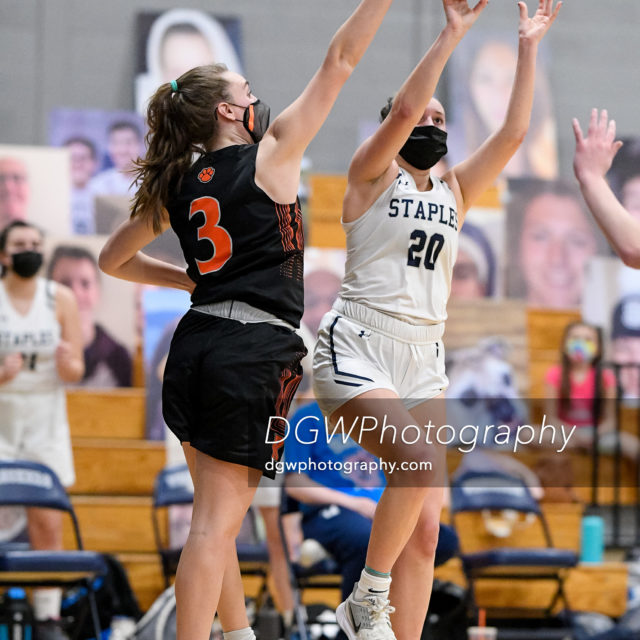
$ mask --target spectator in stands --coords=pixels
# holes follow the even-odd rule
[[[73,232],[77,234],[95,234],[95,218],[93,200],[93,195],[89,188],[89,184],[98,167],[98,160],[96,146],[92,141],[84,137],[73,137],[66,140],[64,145],[70,152],[71,186],[71,220]]]
[[[291,431],[286,441],[285,461],[287,465],[285,484],[287,493],[301,505],[303,538],[317,540],[337,562],[342,576],[342,601],[350,595],[363,570],[374,512],[385,485],[384,473],[380,470],[369,472],[361,470],[368,463],[378,464],[378,459],[341,432],[329,439],[326,435],[323,416],[317,402],[313,401],[298,409],[290,419]],[[457,535],[451,527],[441,524],[435,562],[436,567],[451,558],[458,549]],[[307,472],[298,472],[297,465],[312,461],[316,464],[332,462],[330,469],[311,469]],[[341,630],[339,637],[345,637]]]
[[[79,313],[73,294],[69,289],[38,276],[42,263],[42,234],[35,226],[22,221],[13,221],[0,232],[0,261],[2,272],[0,289],[0,459],[29,460],[47,465],[56,473],[64,486],[71,486],[75,480],[64,385],[81,379],[84,371]],[[63,550],[62,512],[48,509],[28,509],[28,536],[33,549]],[[38,622],[37,637],[41,640],[52,640],[65,637],[59,624],[62,589],[37,589],[33,596],[35,617]]]
[[[68,286],[75,294],[80,313],[85,363],[85,372],[80,384],[86,387],[127,387],[132,385],[132,359],[126,348],[112,337],[101,324],[97,323],[95,316],[100,299],[100,285],[99,272],[95,256],[84,247],[72,245],[58,245],[53,252],[48,269],[50,279]]]
[[[13,220],[26,220],[29,200],[29,178],[26,166],[21,159],[14,157],[2,157],[0,161],[0,228],[3,228]]]
[[[602,338],[600,329],[584,322],[576,322],[568,324],[564,332],[559,364],[553,365],[545,374],[545,424],[572,426],[577,427],[567,446],[592,448],[597,428],[599,450],[608,453],[614,452],[616,444],[614,401],[616,394],[616,380],[612,371],[602,366]],[[635,459],[638,451],[638,440],[623,431],[620,435],[623,453]]]
[[[142,132],[137,124],[129,120],[124,120],[111,123],[108,132],[107,153],[113,166],[102,171],[92,178],[89,184],[89,190],[93,196],[106,195],[133,195],[135,188],[131,186],[135,176],[131,172],[134,168],[134,163],[142,153],[144,149]]]

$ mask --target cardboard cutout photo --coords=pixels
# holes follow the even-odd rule
[[[490,33],[480,30],[470,32],[451,55],[447,76],[450,93],[443,104],[447,112],[448,146],[449,150],[448,159],[450,167],[469,157],[484,141],[502,125],[507,111],[517,62],[518,45],[516,32]],[[502,176],[509,177],[533,176],[546,179],[557,178],[558,172],[557,138],[552,95],[547,71],[545,43],[541,43],[530,127],[524,142],[504,169]]]
[[[190,295],[185,291],[160,287],[144,286],[142,292],[142,312],[144,320],[144,332],[143,349],[145,368],[146,402],[146,414],[145,437],[152,440],[164,440],[167,435],[167,428],[162,415],[162,383],[166,361],[172,337],[178,322],[190,307]],[[177,439],[170,434],[169,439],[180,448]]]
[[[67,150],[44,147],[5,145],[0,145],[0,229],[15,220],[23,220],[34,224],[48,234],[67,234],[71,232],[70,219],[70,199],[69,154]]]
[[[640,138],[625,138],[623,147],[619,150],[607,175],[607,179],[612,189],[628,212],[635,218],[640,220]]]
[[[97,388],[128,387],[132,385],[133,356],[137,345],[136,324],[136,285],[104,275],[97,266],[97,258],[106,238],[102,237],[52,237],[45,237],[45,273],[47,277],[68,287],[74,292],[78,306],[84,345],[85,374],[79,386]]]
[[[623,401],[633,404],[640,398],[640,271],[625,266],[617,257],[600,256],[591,260],[587,266],[586,279],[586,289],[582,307],[582,316],[585,321],[602,328],[605,339],[605,358],[618,372]]]
[[[508,297],[524,299],[529,307],[559,309],[575,309],[580,307],[585,289],[585,267],[592,257],[604,251],[604,241],[585,207],[583,198],[574,183],[530,179],[513,179],[508,182],[506,228],[507,235],[506,254],[507,263],[506,278],[506,293]]]
[[[164,12],[142,12],[137,15],[136,31],[137,37],[137,73],[135,81],[135,95],[136,109],[141,115],[145,113],[148,100],[160,85],[177,79],[188,70],[197,66],[216,63],[223,63],[232,71],[243,74],[240,19],[235,17],[217,16],[195,9],[174,9]]]
[[[70,155],[71,219],[73,233],[80,234],[111,233],[99,225],[97,220],[99,209],[98,200],[105,197],[119,198],[128,204],[131,197],[135,192],[134,177],[131,171],[134,167],[134,161],[144,154],[145,125],[141,115],[126,111],[57,109],[51,111],[49,117],[49,141],[53,146],[66,148]]]
[[[459,245],[457,258],[453,270],[451,290],[451,299],[501,298],[503,294],[505,215],[503,209],[479,208],[471,208],[467,213],[459,237]]]
[[[449,469],[465,470],[498,469],[520,476],[531,486],[535,486],[538,480],[513,450],[511,441],[519,426],[530,424],[530,413],[528,401],[528,358],[526,306],[522,302],[511,300],[451,300],[448,306],[449,315],[443,341],[446,346],[446,368],[449,384],[446,394],[446,419],[457,431],[457,438],[451,443]],[[469,437],[469,429],[464,425],[472,425],[477,428],[474,439]]]

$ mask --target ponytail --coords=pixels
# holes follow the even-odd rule
[[[136,161],[135,181],[139,187],[133,201],[131,218],[139,217],[151,221],[154,231],[160,232],[163,214],[162,209],[167,205],[171,192],[180,189],[182,178],[193,162],[193,156],[204,152],[216,133],[215,110],[219,102],[230,99],[227,82],[221,75],[228,69],[223,63],[197,67],[188,71],[175,81],[161,85],[150,99],[147,114],[148,132],[146,136],[147,151],[145,158]]]

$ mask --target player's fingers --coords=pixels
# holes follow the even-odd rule
[[[548,25],[550,26],[555,20],[558,14],[563,3],[561,1],[559,2],[558,2],[553,13],[549,16]]]
[[[572,118],[572,125],[575,137],[576,145],[580,145],[583,141],[583,134],[579,122],[577,118]]]
[[[608,111],[605,109],[603,109],[600,114],[599,119],[598,127],[601,133],[605,136],[608,126]]]
[[[525,2],[518,2],[519,13],[520,15],[520,20],[526,20],[528,17],[528,11],[527,6]]]
[[[475,14],[479,14],[487,5],[489,1],[490,0],[479,0],[479,1],[473,9],[472,12]]]
[[[597,129],[598,119],[598,110],[594,107],[591,112],[591,114],[587,134],[589,136],[595,135]]]

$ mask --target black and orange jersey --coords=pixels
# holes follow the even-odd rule
[[[303,235],[301,211],[298,203],[276,204],[254,183],[257,145],[238,145],[203,154],[184,177],[179,192],[171,195],[168,205],[171,225],[178,237],[188,266],[187,273],[197,283],[191,299],[194,305],[230,300],[238,300],[273,314],[297,327],[303,312]]]

